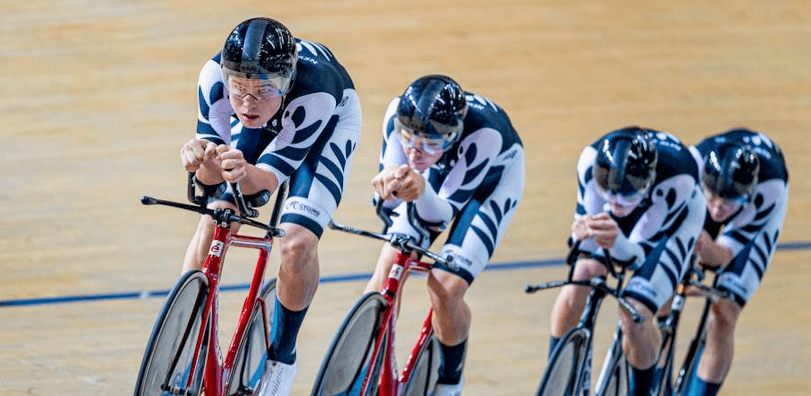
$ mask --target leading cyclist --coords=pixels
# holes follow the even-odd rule
[[[257,395],[289,395],[297,369],[295,347],[297,334],[318,284],[319,266],[317,247],[324,228],[340,202],[361,128],[361,113],[359,101],[350,76],[325,45],[293,37],[287,28],[276,20],[261,17],[249,19],[237,25],[227,37],[221,51],[205,64],[200,72],[198,86],[198,120],[196,137],[183,145],[180,155],[185,170],[195,173],[199,183],[212,187],[227,182],[239,182],[244,194],[257,194],[264,190],[273,193],[281,183],[289,180],[289,192],[280,221],[286,236],[279,241],[281,258],[277,287],[277,301],[273,319],[268,368]],[[199,269],[205,260],[214,229],[211,217],[202,216],[184,259],[183,271]],[[220,190],[208,205],[213,208],[236,208],[229,188]]]
[[[428,289],[434,312],[432,324],[440,343],[441,361],[437,386],[433,394],[437,396],[460,395],[464,382],[462,374],[471,313],[463,298],[472,281],[485,266],[500,242],[522,197],[524,184],[524,152],[521,142],[506,113],[492,101],[482,96],[466,92],[450,77],[439,75],[427,75],[416,80],[388,106],[383,122],[383,145],[380,160],[380,173],[372,179],[377,199],[385,199],[385,209],[380,214],[391,223],[384,232],[407,235],[423,247],[429,246],[444,229],[451,227],[448,236],[439,254],[453,257],[453,267],[436,265],[428,277]],[[382,250],[373,275],[367,286],[367,291],[379,291],[386,278],[397,251],[387,243]]]
[[[616,265],[626,266],[635,271],[622,293],[644,318],[643,323],[634,323],[628,314],[620,309],[624,352],[632,368],[630,395],[649,395],[662,338],[653,315],[671,298],[678,281],[688,268],[689,259],[704,222],[706,205],[698,183],[698,168],[687,148],[672,134],[631,126],[608,133],[583,150],[577,165],[578,184],[577,203],[571,237],[581,241],[581,254],[575,265],[574,280],[584,280],[606,274],[606,269],[596,260],[604,260],[603,249],[608,249]],[[584,308],[589,289],[575,286],[564,286],[556,300],[551,317],[550,355],[561,337],[576,324]]]

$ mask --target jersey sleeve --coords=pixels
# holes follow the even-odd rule
[[[390,103],[384,115],[382,129],[382,144],[379,161],[379,170],[381,171],[389,166],[398,166],[408,164],[408,160],[403,149],[402,145],[396,135],[394,128],[394,119],[397,107],[399,103],[399,98],[395,98]]]
[[[208,60],[202,68],[198,78],[198,119],[196,135],[197,139],[205,139],[218,144],[230,144],[231,138],[230,121],[233,111],[230,102],[226,96],[219,64],[213,60]]]
[[[577,180],[578,186],[576,200],[576,208],[573,216],[575,221],[587,215],[595,215],[605,211],[604,206],[606,202],[598,193],[596,189],[596,185],[591,176],[591,171],[597,151],[591,146],[587,146],[582,152],[579,158],[577,166]],[[585,252],[595,254],[599,246],[594,242],[593,237],[582,241],[579,249]],[[572,233],[572,240],[576,239],[574,233]]]

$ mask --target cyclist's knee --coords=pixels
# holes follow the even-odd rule
[[[634,322],[632,316],[623,309],[619,309],[623,333],[629,341],[642,340],[640,339],[649,338],[652,333],[652,329],[657,331],[654,333],[659,334],[653,312],[644,304],[633,299],[626,300],[635,308],[642,318],[643,320],[638,323]]]
[[[446,271],[436,269],[430,272],[428,283],[429,294],[434,305],[438,306],[457,304],[462,301],[469,285],[465,279],[459,276]]]
[[[575,270],[573,276],[573,280],[585,280],[593,278],[599,276],[608,274],[605,268],[599,261],[592,259],[581,259],[576,262]]]
[[[306,228],[298,225],[286,223],[282,227],[285,232],[285,236],[279,239],[280,249],[280,254],[282,258],[282,263],[303,262],[308,262],[315,258],[317,252],[318,238],[313,232]]]
[[[708,324],[708,332],[722,336],[728,336],[733,333],[741,308],[737,303],[726,300],[720,300],[713,304],[711,319]]]

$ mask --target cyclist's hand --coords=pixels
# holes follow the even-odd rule
[[[239,182],[247,176],[247,163],[241,150],[225,145],[220,145],[215,149],[219,155],[221,172],[223,178],[227,181],[231,183]]]
[[[382,170],[373,178],[371,182],[373,187],[375,191],[380,197],[382,199],[386,201],[390,201],[396,199],[396,197],[393,197],[390,193],[386,193],[385,188],[387,182],[393,178],[393,173],[396,167],[387,167]]]
[[[706,254],[704,250],[709,246],[709,244],[713,242],[713,240],[709,234],[706,230],[702,230],[696,242],[695,247],[695,252],[699,257],[703,257]]]
[[[383,200],[389,200],[402,199],[406,201],[412,201],[418,198],[424,190],[425,186],[425,180],[419,173],[411,168],[407,165],[402,165],[398,167],[388,167],[382,171],[372,179],[372,184],[375,190]]]
[[[591,216],[584,216],[574,221],[572,228],[572,232],[575,236],[576,240],[581,241],[591,237],[592,236],[588,227],[588,222]]]
[[[604,212],[594,216],[592,216],[588,222],[588,227],[597,244],[601,247],[608,249],[613,247],[619,234],[619,227],[616,222],[608,213]]]
[[[423,193],[425,186],[425,180],[421,174],[407,165],[403,165],[393,171],[393,179],[387,184],[386,189],[392,195],[405,201],[414,201]]]
[[[194,172],[198,170],[203,163],[205,161],[214,159],[217,155],[216,148],[217,147],[214,143],[204,139],[192,139],[181,147],[180,155],[182,164],[188,172]]]

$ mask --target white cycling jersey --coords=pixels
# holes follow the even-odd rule
[[[687,148],[672,134],[654,131],[652,135],[658,154],[655,179],[646,197],[638,207],[626,217],[615,218],[621,230],[616,242],[609,252],[616,263],[630,266],[634,271],[623,293],[641,302],[654,312],[667,302],[687,268],[693,248],[703,225],[706,212],[706,203],[698,182],[698,168]],[[583,149],[577,166],[578,182],[577,203],[574,218],[608,212],[608,202],[601,193],[592,175],[592,168],[599,144],[605,137],[612,137],[612,131]],[[580,244],[580,249],[597,257],[605,255],[592,239],[586,239]]]
[[[757,184],[749,200],[743,204],[739,211],[722,223],[714,222],[708,214],[705,224],[705,228],[717,243],[729,249],[733,255],[733,259],[728,266],[719,272],[718,287],[732,293],[741,306],[745,305],[757,289],[776,249],[778,236],[783,224],[787,208],[788,192],[788,172],[782,151],[775,143],[764,134],[744,129],[736,129],[707,138],[689,149],[702,168],[704,156],[725,142],[734,141],[749,145],[758,157],[760,165]]]
[[[219,144],[227,144],[243,151],[246,161],[274,174],[280,184],[289,179],[289,192],[280,221],[302,225],[320,236],[340,202],[345,188],[352,158],[359,139],[362,119],[360,103],[350,76],[325,45],[296,38],[298,50],[295,80],[282,105],[281,110],[262,128],[255,129],[244,127],[237,118],[228,98],[227,88],[223,82],[219,63],[220,53],[206,63],[200,72],[198,84],[198,114],[197,137]]]
[[[501,108],[487,98],[466,92],[468,111],[464,121],[464,130],[458,142],[449,148],[438,162],[422,173],[426,181],[425,192],[414,202],[396,202],[395,207],[384,214],[393,223],[385,232],[409,235],[423,246],[428,246],[445,228],[450,227],[449,236],[439,253],[454,256],[454,268],[444,268],[471,282],[486,265],[502,238],[523,194],[524,182],[524,152],[522,144],[507,115]],[[385,114],[383,126],[383,145],[380,158],[380,169],[390,166],[409,164],[401,143],[394,132],[394,116],[400,97],[391,102]]]

